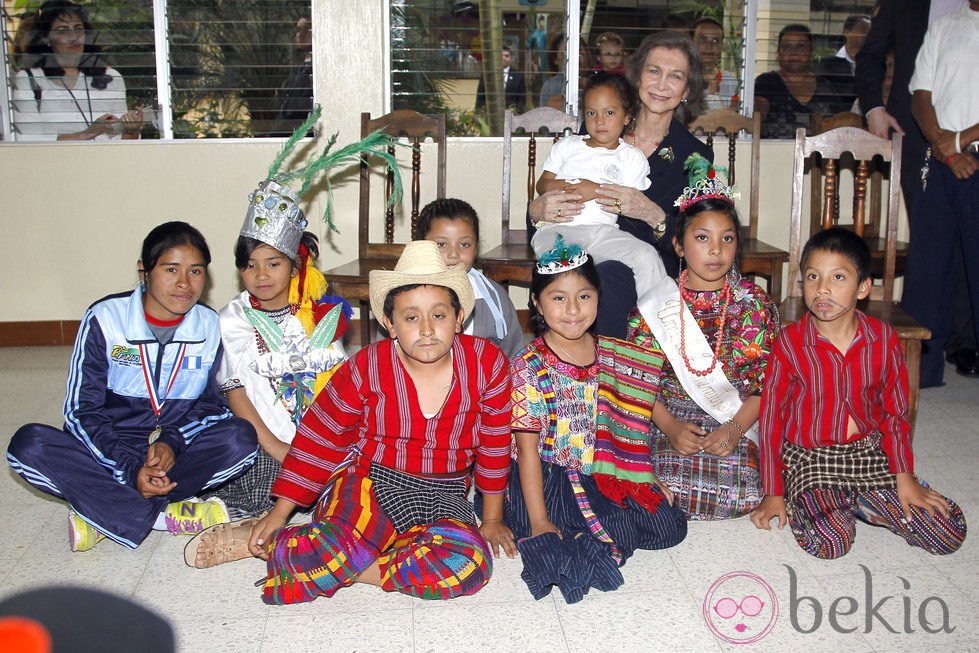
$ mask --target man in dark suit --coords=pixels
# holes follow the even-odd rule
[[[870,132],[887,139],[892,129],[904,134],[901,169],[902,187],[906,206],[910,213],[915,192],[921,188],[921,170],[926,161],[925,155],[928,145],[912,114],[909,86],[917,55],[930,22],[964,4],[967,0],[880,0],[874,10],[870,32],[856,57],[856,85],[860,105],[865,114]],[[955,316],[946,350],[949,361],[955,363],[959,372],[968,376],[979,376],[979,355],[973,332],[969,299],[963,267],[958,273]],[[886,105],[882,98],[888,52],[893,49],[894,62],[893,81]],[[927,386],[928,380],[922,378],[922,387]],[[910,215],[912,221],[920,216]]]
[[[871,19],[869,15],[863,14],[855,14],[847,17],[844,23],[843,30],[844,45],[834,54],[823,58],[816,64],[815,69],[816,74],[826,76],[840,94],[844,104],[852,105],[857,96],[854,77],[854,73],[856,65],[855,59],[862,46],[871,27]]]
[[[523,112],[526,106],[526,89],[524,75],[511,69],[512,55],[509,46],[504,45],[502,51],[503,71],[505,102],[506,107],[516,107],[518,112]],[[485,88],[484,81],[481,77],[477,90],[476,108],[486,107]]]

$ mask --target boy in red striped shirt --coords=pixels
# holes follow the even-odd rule
[[[487,539],[501,544],[511,556],[515,550],[512,534],[502,523],[503,493],[506,487],[510,455],[511,385],[507,357],[491,342],[458,333],[473,307],[475,298],[464,267],[448,268],[431,240],[408,243],[394,270],[370,272],[371,311],[381,318],[392,338],[368,345],[338,369],[303,418],[271,492],[277,499],[274,509],[253,527],[248,543],[251,553],[268,561],[268,575],[263,594],[265,603],[295,603],[329,595],[357,581],[422,598],[447,598],[474,593],[488,581],[493,563]],[[478,529],[467,493],[471,477],[484,497],[483,523]],[[295,507],[315,503],[311,523],[285,526]]]
[[[784,328],[775,343],[767,366],[760,418],[762,483],[766,496],[750,518],[758,528],[769,530],[771,518],[777,517],[779,529],[788,521],[799,545],[810,554],[826,560],[847,554],[854,540],[856,519],[884,527],[935,555],[957,551],[966,535],[966,522],[958,506],[915,477],[909,437],[907,367],[893,328],[857,310],[856,304],[870,294],[870,252],[863,239],[847,229],[833,228],[815,234],[802,250],[801,265],[804,301],[808,310],[802,319]]]

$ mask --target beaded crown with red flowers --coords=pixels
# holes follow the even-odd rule
[[[588,260],[588,253],[580,245],[574,244],[566,245],[562,234],[557,234],[554,247],[541,255],[536,265],[537,272],[544,275],[556,274],[578,268]]]
[[[693,153],[685,161],[684,168],[688,173],[689,185],[677,199],[674,204],[682,211],[699,201],[709,198],[716,198],[725,200],[733,205],[735,199],[739,198],[740,194],[735,192],[717,172],[727,175],[727,168],[720,166],[714,167],[710,161],[698,153]]]

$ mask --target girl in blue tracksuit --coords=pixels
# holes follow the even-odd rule
[[[72,550],[87,550],[104,536],[133,549],[154,529],[189,534],[228,519],[221,501],[195,502],[185,500],[206,488],[215,487],[244,472],[253,463],[257,448],[255,431],[247,421],[233,417],[218,392],[214,376],[223,354],[217,313],[199,303],[211,254],[201,233],[185,222],[170,222],[154,228],[144,241],[138,268],[142,283],[134,292],[111,295],[92,304],[81,321],[68,374],[64,430],[32,423],[17,430],[6,453],[10,467],[34,487],[70,503],[69,534]]]

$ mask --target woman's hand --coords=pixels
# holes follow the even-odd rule
[[[515,540],[511,529],[504,524],[499,520],[484,520],[479,528],[480,533],[485,540],[489,543],[495,557],[500,557],[500,546],[508,558],[514,558],[517,554],[517,550]]]
[[[676,425],[665,432],[671,444],[676,451],[683,455],[692,455],[703,451],[702,444],[707,433],[705,430],[693,423],[687,422],[676,422]]]
[[[546,192],[533,200],[529,205],[528,209],[531,220],[535,222],[554,223],[570,222],[573,218],[582,212],[581,195],[563,189]]]
[[[123,138],[137,138],[142,127],[143,119],[143,112],[141,108],[135,108],[125,113],[120,119],[123,124]]]
[[[739,435],[732,432],[730,427],[725,424],[721,424],[718,428],[707,434],[702,440],[700,444],[701,450],[708,453],[720,456],[726,456],[731,454],[736,448],[738,443]]]
[[[666,220],[666,215],[662,208],[637,189],[613,184],[601,184],[596,191],[596,201],[607,211],[642,221],[655,228]]]

